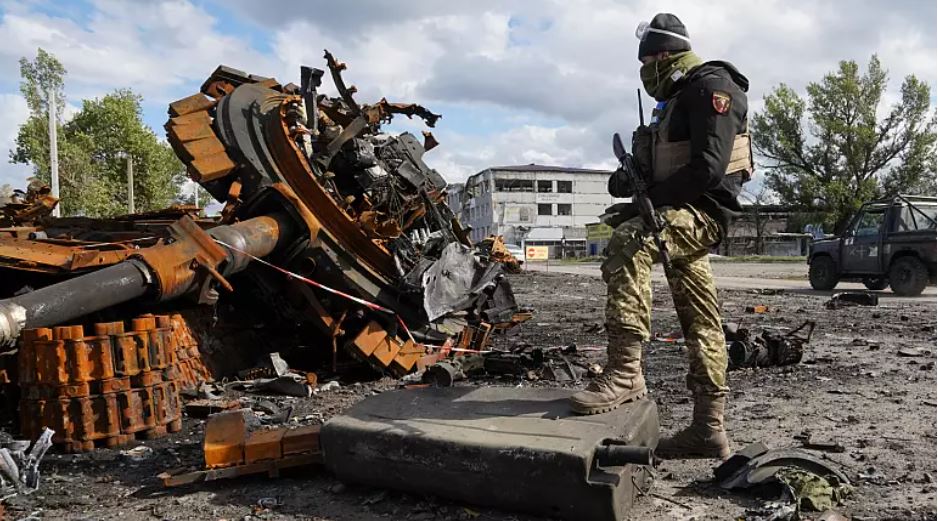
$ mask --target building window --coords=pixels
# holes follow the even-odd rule
[[[524,206],[519,208],[519,221],[525,223],[532,222],[531,208]]]
[[[572,193],[572,181],[557,181],[557,189],[558,193]]]
[[[552,215],[552,204],[538,204],[538,216],[548,216]]]
[[[542,193],[548,193],[553,192],[553,182],[549,180],[543,181],[545,180],[538,180],[537,183],[537,192]]]
[[[557,214],[563,216],[567,216],[572,215],[572,204],[557,204]]]
[[[534,180],[501,179],[496,179],[495,184],[496,182],[495,189],[499,192],[534,192]]]

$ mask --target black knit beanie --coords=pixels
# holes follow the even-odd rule
[[[691,45],[687,30],[683,23],[674,15],[669,13],[658,13],[642,31],[642,24],[636,34],[641,40],[638,52],[638,58],[654,55],[663,51],[678,52],[691,50]]]

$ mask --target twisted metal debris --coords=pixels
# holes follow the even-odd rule
[[[358,103],[355,86],[347,86],[342,75],[346,67],[326,50],[325,59],[339,96],[331,97],[318,93],[324,70],[302,66],[299,87],[220,65],[202,85],[200,92],[170,104],[166,130],[169,143],[186,166],[190,177],[225,205],[215,227],[199,225],[185,216],[170,227],[168,234],[136,250],[93,254],[106,268],[0,302],[0,341],[14,339],[22,329],[54,325],[131,299],[172,300],[188,294],[205,304],[217,302],[219,289],[230,291],[249,287],[263,305],[288,321],[315,325],[322,334],[323,344],[334,353],[342,348],[377,367],[400,375],[436,360],[453,342],[453,336],[485,342],[492,330],[508,327],[530,316],[519,312],[500,262],[492,262],[490,249],[474,247],[445,202],[446,180],[422,160],[425,152],[438,144],[431,132],[424,132],[422,142],[409,132],[391,136],[381,128],[397,115],[416,116],[432,128],[442,117],[419,105],[388,102]],[[4,267],[26,270],[30,248],[49,247],[40,239],[7,255]],[[89,244],[68,245],[73,250],[87,250]],[[279,270],[250,261],[258,257]],[[243,271],[235,285],[228,277]],[[296,282],[301,279],[315,281],[314,286]]]

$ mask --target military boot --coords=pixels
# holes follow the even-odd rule
[[[727,437],[724,428],[724,413],[726,398],[722,396],[704,395],[696,395],[692,422],[690,426],[670,437],[661,438],[654,453],[662,459],[718,458],[724,460],[729,457],[731,453]]]
[[[641,366],[642,345],[638,337],[628,336],[620,342],[611,342],[607,350],[608,359],[603,374],[593,379],[586,389],[570,396],[572,410],[579,414],[596,414],[611,411],[623,403],[644,397],[647,392]]]

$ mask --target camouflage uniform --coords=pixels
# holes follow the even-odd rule
[[[647,393],[641,367],[642,343],[650,338],[651,267],[660,254],[642,219],[634,216],[650,203],[667,221],[662,234],[674,267],[669,285],[685,338],[689,361],[687,384],[695,399],[691,425],[659,440],[655,450],[658,457],[728,457],[731,453],[724,423],[727,390],[725,376],[727,357],[716,292],[706,253],[722,239],[732,217],[742,210],[737,197],[753,169],[748,124],[747,79],[731,64],[721,61],[703,61],[692,52],[687,29],[673,13],[659,13],[647,24],[640,24],[635,34],[640,38],[638,57],[642,64],[639,74],[645,91],[659,102],[650,126],[640,125],[632,136],[632,163],[626,162],[609,177],[609,195],[632,198],[634,166],[649,184],[641,204],[621,202],[609,208],[603,220],[615,228],[602,269],[608,287],[606,322],[609,340],[605,372],[569,399],[574,413],[600,414]]]
[[[711,246],[719,242],[721,233],[719,225],[712,217],[689,204],[676,208],[666,207],[658,210],[668,224],[662,235],[672,259],[675,275],[670,283],[687,348],[689,368],[686,380],[688,388],[696,393],[723,397],[727,390],[725,379],[727,356],[716,291],[707,255]],[[607,283],[606,326],[611,343],[623,337],[623,333],[631,333],[646,341],[650,339],[651,285],[652,264],[659,261],[658,249],[640,217],[635,217],[624,222],[615,229],[607,248],[607,258],[602,267],[603,280]]]

